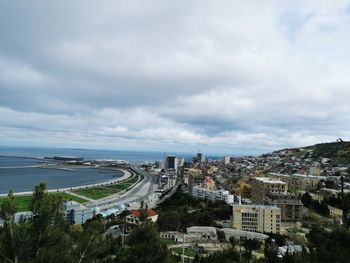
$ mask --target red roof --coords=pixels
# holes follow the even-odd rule
[[[151,217],[157,215],[157,214],[154,210],[150,209],[148,210],[147,211],[147,217]],[[139,217],[141,213],[141,210],[131,210],[131,212],[134,216]]]

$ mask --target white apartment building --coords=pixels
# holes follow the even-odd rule
[[[224,164],[226,165],[230,163],[230,158],[231,160],[230,156],[224,156],[223,159]]]
[[[240,230],[247,231],[265,233],[280,233],[281,221],[281,209],[276,206],[253,205],[249,205],[233,204],[233,228]]]
[[[234,197],[229,191],[225,190],[212,190],[198,186],[194,186],[192,189],[192,195],[195,197],[203,199],[207,199],[213,201],[223,201],[229,204],[232,204],[234,201]]]
[[[69,224],[82,224],[93,217],[93,211],[90,209],[82,205],[75,201],[68,201],[63,204],[63,208],[64,208],[66,222]]]

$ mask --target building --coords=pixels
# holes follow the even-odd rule
[[[343,218],[343,210],[329,205],[328,204],[329,214],[332,218],[341,218],[339,219]]]
[[[321,171],[320,167],[310,167],[309,170],[309,174],[315,176],[321,176]]]
[[[194,237],[198,237],[198,239],[211,240],[217,240],[217,231],[215,227],[201,226],[193,226],[187,228],[187,235],[193,236]]]
[[[253,203],[260,204],[264,204],[265,202],[265,196],[269,193],[287,193],[287,189],[288,189],[287,183],[284,182],[280,180],[273,179],[266,177],[254,177],[251,183],[251,198]]]
[[[32,219],[33,217],[33,212],[31,211],[26,211],[22,212],[18,212],[14,214],[14,223],[19,224],[20,224]]]
[[[223,159],[223,163],[226,165],[230,163],[230,158],[231,160],[230,156],[224,156]]]
[[[233,204],[233,228],[240,230],[253,232],[268,233],[280,233],[281,221],[281,209],[276,206],[253,205],[249,205]]]
[[[168,155],[167,157],[166,155],[164,162],[165,168],[166,170],[168,169],[172,169],[176,171],[174,172],[177,172],[178,166],[178,161],[176,156],[172,156]]]
[[[213,201],[222,201],[227,203],[230,204],[234,202],[234,197],[229,191],[223,190],[213,190],[206,188],[205,188],[198,186],[194,186],[192,189],[192,195],[197,198],[203,199],[207,199]]]
[[[278,248],[277,255],[280,258],[282,258],[288,254],[291,255],[302,255],[303,249],[304,248],[300,245],[288,244],[290,245],[283,246]]]
[[[173,240],[177,242],[196,243],[215,243],[218,241],[217,230],[215,227],[203,226],[194,226],[187,228],[187,234],[176,231],[168,231],[160,232],[160,237],[164,239],[169,239]]]
[[[203,181],[203,186],[208,189],[214,189],[216,185],[215,182],[212,177],[208,176],[205,176],[204,180]]]
[[[200,164],[201,163],[205,162],[205,157],[203,153],[197,153],[197,160]]]
[[[264,241],[269,238],[269,236],[261,233],[253,232],[246,231],[229,228],[223,228],[219,230],[223,232],[224,232],[226,241],[227,240],[228,242],[230,238],[233,237],[237,239],[242,239],[240,238],[247,239],[254,239],[265,242]]]
[[[265,205],[274,205],[280,208],[281,208],[281,220],[286,221],[301,221],[303,217],[304,208],[299,196],[289,193],[268,193],[265,197]]]
[[[288,184],[288,191],[296,193],[300,191],[308,191],[317,189],[321,180],[325,180],[325,177],[321,176],[317,176],[300,174],[291,174],[293,175],[274,173],[269,173],[269,177],[276,178]]]
[[[90,209],[82,205],[75,201],[68,201],[64,203],[63,202],[63,207],[65,215],[66,222],[69,224],[82,224],[93,217],[93,211]]]
[[[131,210],[131,211],[130,215],[126,216],[126,222],[130,224],[133,224],[138,225],[143,222],[140,221],[141,211],[142,210]],[[147,220],[149,220],[153,222],[154,223],[157,221],[158,217],[158,215],[154,210],[150,209],[148,210],[147,211]]]

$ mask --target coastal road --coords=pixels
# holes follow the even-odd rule
[[[101,200],[97,200],[92,202],[85,205],[90,208],[95,208],[97,205],[101,210],[101,211],[109,209],[122,204],[126,205],[131,204],[135,202],[139,202],[142,200],[146,201],[150,201],[149,199],[152,195],[154,191],[155,185],[155,177],[152,175],[140,169],[135,166],[131,166],[131,168],[135,173],[143,175],[144,179],[136,185],[130,190],[121,195],[114,195],[108,198],[105,198]]]

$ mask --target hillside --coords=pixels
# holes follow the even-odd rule
[[[273,153],[278,154],[282,154],[288,156],[302,157],[306,157],[318,159],[323,158],[329,158],[332,164],[350,164],[350,142],[342,141],[338,142],[322,143],[311,146],[296,148],[284,149]]]

